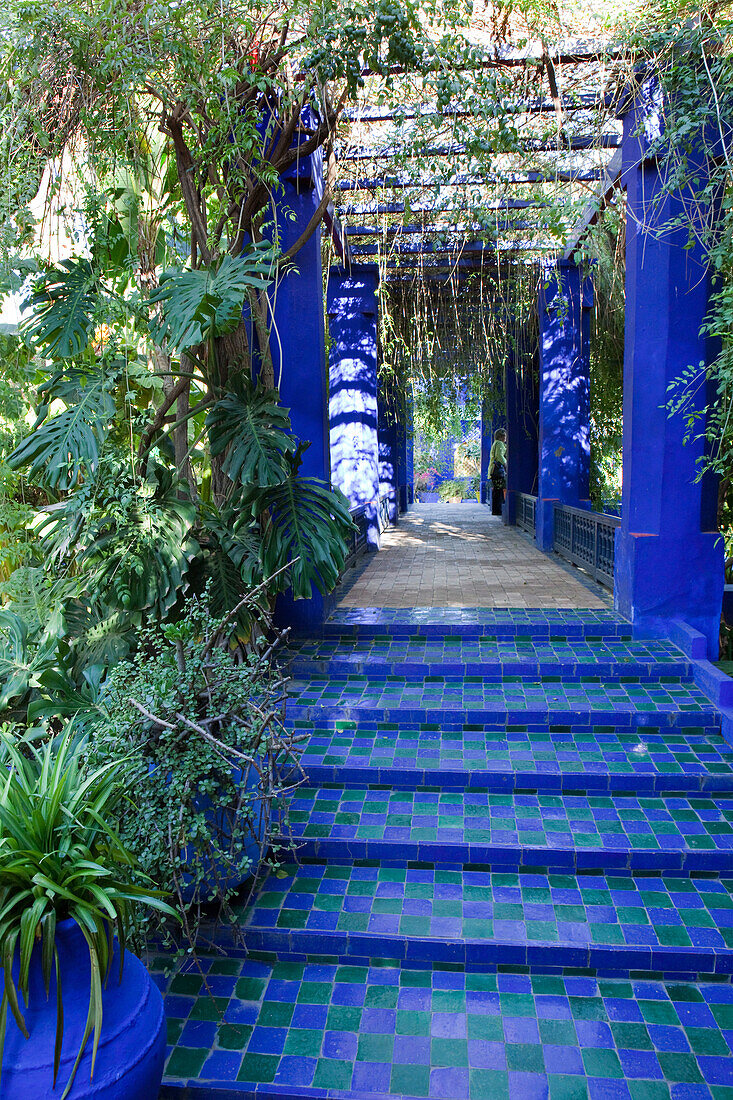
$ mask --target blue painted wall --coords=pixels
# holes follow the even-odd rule
[[[643,631],[665,633],[670,619],[680,618],[706,635],[710,657],[716,657],[724,581],[722,540],[717,536],[716,489],[714,478],[696,482],[697,463],[705,445],[698,440],[685,444],[683,417],[666,415],[667,387],[688,366],[710,361],[716,350],[700,333],[711,290],[702,252],[696,240],[689,249],[686,228],[668,228],[673,219],[685,215],[684,195],[662,196],[664,165],[649,157],[644,127],[653,138],[662,124],[651,82],[624,121],[624,176],[627,187],[626,306],[622,522],[616,536],[615,605]],[[699,175],[701,187],[705,179],[705,164],[700,156]],[[695,398],[702,406],[707,398],[704,386]]]
[[[590,417],[590,310],[592,306],[592,286],[589,280],[583,281],[577,265],[561,261],[547,266],[539,297],[540,372],[538,464],[537,545],[544,550],[551,550],[553,545],[554,506],[557,502],[577,507],[589,508],[590,439],[589,421]]]
[[[507,496],[504,521],[512,525],[516,523],[517,493],[537,495],[538,469],[538,420],[539,398],[535,373],[527,367],[523,371],[517,368],[515,356],[511,351],[505,369],[506,422],[508,441]]]
[[[327,302],[330,341],[329,364],[329,410],[331,467],[333,484],[342,490],[353,507],[366,506],[367,544],[372,551],[379,549],[379,464],[377,386],[377,291],[379,276],[376,264],[351,265],[347,272],[341,267],[332,267],[329,276]]]

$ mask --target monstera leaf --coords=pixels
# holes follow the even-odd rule
[[[40,675],[49,668],[53,661],[55,653],[55,647],[49,643],[40,646],[35,645],[22,618],[12,612],[2,610],[0,614],[0,711],[4,711],[12,704],[19,704],[37,683]]]
[[[66,603],[63,614],[68,642],[69,654],[73,675],[77,678],[90,666],[109,667],[128,656],[135,640],[135,617],[109,608],[100,601],[77,598]]]
[[[323,595],[334,588],[343,569],[347,550],[346,537],[353,528],[347,498],[338,490],[332,490],[318,479],[301,477],[294,471],[280,484],[263,491],[258,498],[259,506],[267,509],[269,517],[263,555],[266,576],[270,576],[289,563],[293,563],[282,583],[291,585],[295,599],[310,598],[313,584]]]
[[[22,334],[31,345],[40,346],[50,358],[72,358],[84,351],[95,328],[95,313],[99,305],[100,285],[92,263],[87,259],[67,259],[56,268],[42,274],[35,284],[31,300],[32,315],[22,328]]]
[[[236,375],[232,380],[232,390],[217,402],[207,415],[206,423],[209,431],[210,449],[213,456],[225,453],[223,468],[228,477],[244,486],[259,485],[273,485],[282,481],[288,474],[288,456],[295,452],[296,442],[288,432],[290,424],[287,412],[278,402],[278,392],[266,389],[259,381],[255,386],[247,377]]]
[[[246,512],[242,511],[237,500],[220,511],[210,507],[202,516],[202,520],[207,530],[236,568],[242,581],[250,588],[262,581],[262,541],[257,525]]]
[[[166,470],[158,467],[150,479],[138,487],[124,513],[117,510],[95,522],[91,540],[80,559],[90,590],[102,594],[109,607],[128,613],[142,611],[164,617],[176,601],[183,586],[189,564],[198,547],[190,533],[195,517],[195,508],[190,499],[180,498],[178,481]]]
[[[166,341],[169,351],[179,352],[233,331],[240,323],[245,302],[249,291],[265,289],[272,278],[274,267],[274,250],[268,241],[252,246],[248,252],[238,257],[225,256],[217,267],[191,270],[169,270],[162,275],[159,286],[149,300],[160,305],[160,311],[151,328],[152,337],[159,345]]]
[[[108,432],[115,410],[111,381],[100,372],[73,369],[55,375],[41,392],[42,400],[37,419],[30,433],[9,456],[8,462],[12,469],[25,468],[28,479],[39,481],[56,490],[67,491],[75,485],[84,470],[93,470],[98,463],[100,448]],[[48,416],[51,402],[58,399],[67,407],[53,416]]]

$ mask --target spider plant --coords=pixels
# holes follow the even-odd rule
[[[88,946],[91,969],[88,1013],[81,1044],[62,1098],[68,1096],[90,1035],[93,1039],[91,1073],[95,1063],[103,1016],[102,991],[111,967],[115,932],[120,946],[120,981],[131,905],[142,904],[175,915],[156,890],[135,883],[134,861],[109,825],[124,790],[121,780],[123,762],[113,762],[88,772],[84,769],[78,736],[71,723],[60,735],[39,747],[0,729],[0,756],[5,774],[0,781],[0,959],[4,972],[4,986],[0,1010],[0,1069],[2,1064],[8,1009],[26,1040],[29,1035],[19,1001],[19,993],[28,1005],[31,959],[36,942],[40,941],[40,960],[47,997],[53,970],[56,977],[56,1027],[53,1078],[55,1087],[61,1058],[63,1035],[63,1001],[56,931],[58,922],[70,918],[76,922]],[[12,975],[16,949],[20,952],[17,979]]]

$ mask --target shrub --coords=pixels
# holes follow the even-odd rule
[[[213,618],[205,597],[189,599],[179,623],[154,626],[142,632],[136,656],[112,669],[100,708],[103,718],[94,734],[92,754],[96,764],[129,756],[130,795],[122,807],[119,825],[122,841],[134,852],[143,871],[176,898],[190,946],[196,943],[206,903],[218,905],[218,914],[234,924],[237,919],[231,904],[236,885],[249,878],[251,891],[261,862],[276,863],[282,847],[288,847],[287,795],[302,779],[297,736],[284,728],[285,681],[270,659],[281,635],[273,634],[270,618],[259,602],[257,589],[243,600],[252,626],[246,639],[232,636],[232,624],[238,621],[239,606],[223,618]],[[168,928],[152,928],[150,917],[139,931],[146,936],[153,930],[167,937]]]

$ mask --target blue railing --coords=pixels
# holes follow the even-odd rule
[[[344,567],[346,569],[352,567],[361,555],[367,550],[367,512],[368,506],[364,504],[350,510],[351,519],[355,525],[355,530],[349,534],[349,545]]]
[[[620,518],[575,508],[569,506],[556,504],[554,508],[554,551],[566,560],[578,566],[591,575],[596,581],[613,590],[614,584],[614,561],[615,529],[620,526]]]
[[[350,514],[356,529],[350,533],[348,550],[345,562],[345,569],[352,567],[355,563],[367,549],[368,515],[370,505],[364,504],[351,509]],[[389,511],[389,499],[385,497],[379,497],[379,523],[380,531],[384,531],[390,526]]]
[[[516,525],[530,534],[535,538],[536,526],[536,509],[537,497],[528,494],[516,493]]]

